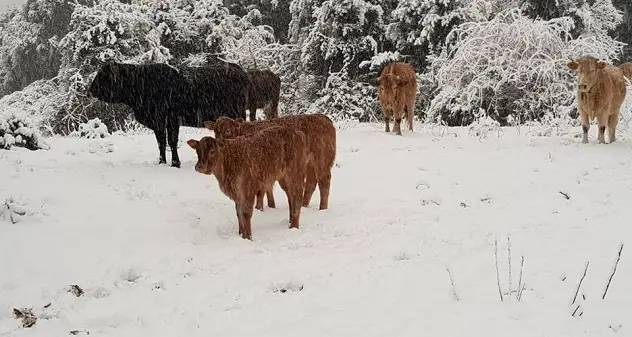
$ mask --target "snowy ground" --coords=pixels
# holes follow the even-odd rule
[[[66,336],[72,331],[79,335],[124,337],[129,336],[306,336],[432,336],[437,337],[632,336],[632,247],[626,247],[605,300],[600,299],[622,242],[632,242],[632,138],[607,146],[595,144],[596,127],[591,129],[591,144],[583,145],[574,137],[519,137],[514,129],[506,129],[502,137],[491,136],[483,143],[467,135],[467,130],[455,129],[440,137],[423,130],[400,137],[384,133],[381,125],[366,125],[338,132],[338,155],[333,177],[329,211],[318,211],[318,192],[309,208],[302,210],[300,230],[287,229],[287,201],[278,186],[275,192],[278,208],[254,213],[252,242],[238,238],[234,205],[219,191],[215,178],[194,172],[195,154],[185,145],[180,148],[182,170],[156,165],[157,147],[153,135],[113,136],[109,140],[49,139],[52,150],[32,152],[20,149],[0,152],[0,203],[11,195],[28,213],[16,224],[0,218],[0,336]],[[512,289],[518,290],[521,255],[525,258],[522,280],[526,286],[520,303],[509,293],[507,235],[511,235]],[[39,318],[34,326],[25,330],[13,315],[12,308],[32,307]],[[499,275],[505,301],[500,302],[494,256],[494,239],[498,240]],[[570,305],[587,261],[589,267],[574,307]],[[183,140],[212,132],[182,128]],[[74,283],[86,292],[79,298],[66,291]],[[446,265],[451,272],[458,300],[454,296]]]

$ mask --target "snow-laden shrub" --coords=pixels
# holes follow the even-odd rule
[[[28,201],[24,198],[18,197],[14,197],[10,196],[5,199],[4,203],[0,205],[0,219],[3,219],[12,223],[12,224],[16,224],[21,221],[25,217],[29,216],[34,215],[35,212],[28,207]]]
[[[568,16],[547,21],[527,19],[518,8],[499,13],[494,19],[484,22],[469,22],[456,27],[449,37],[455,39],[440,56],[430,58],[437,83],[440,89],[430,104],[428,116],[434,119],[442,118],[452,125],[467,124],[479,117],[479,111],[484,111],[486,115],[505,125],[509,114],[524,121],[542,118],[547,115],[560,116],[560,112],[572,104],[575,98],[574,92],[575,74],[566,67],[568,59],[589,53],[607,61],[613,60],[621,49],[622,44],[608,37],[591,35],[583,35],[572,41],[569,32],[574,24]]]
[[[41,149],[48,150],[50,147],[42,138],[38,130],[28,119],[26,114],[18,110],[12,109],[0,114],[0,148],[9,149],[14,146],[26,148],[30,150],[36,150]]]
[[[55,113],[64,104],[64,97],[61,93],[55,80],[39,80],[31,84],[22,90],[14,92],[1,98],[0,101],[0,111],[7,111],[14,110],[21,111],[29,121],[29,125],[38,129],[48,129],[54,117]]]
[[[351,81],[345,71],[338,73],[332,73],[328,78],[324,88],[317,93],[318,99],[308,108],[308,113],[322,113],[327,115],[334,121],[339,121],[349,119],[366,119],[375,118],[375,112],[377,108],[377,95],[376,88],[367,84],[353,81]]]
[[[94,139],[105,138],[109,136],[108,127],[104,124],[103,124],[99,118],[95,118],[79,125],[79,129],[71,133],[71,136],[90,139]]]

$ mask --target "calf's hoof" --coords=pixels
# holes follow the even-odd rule
[[[172,162],[172,165],[171,166],[175,168],[181,168],[181,163],[179,162]]]
[[[588,143],[588,139],[587,138],[583,138],[582,141],[583,144],[587,144]]]

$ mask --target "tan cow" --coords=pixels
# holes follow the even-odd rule
[[[616,142],[616,128],[618,121],[620,108],[625,98],[626,92],[626,81],[621,69],[607,64],[603,61],[588,55],[576,60],[572,60],[567,63],[567,66],[578,73],[578,82],[577,95],[578,109],[582,125],[583,135],[582,143],[588,143],[588,133],[591,120],[597,119],[598,128],[598,143],[605,143],[605,130],[607,125],[610,143]]]
[[[403,111],[406,110],[406,117],[408,124],[409,130],[413,132],[413,112],[418,89],[417,84],[415,70],[410,64],[401,62],[396,62],[386,65],[377,80],[378,86],[378,96],[385,118],[386,127],[384,132],[390,132],[390,118],[394,115],[395,119],[394,130],[397,135],[401,135],[401,123]]]

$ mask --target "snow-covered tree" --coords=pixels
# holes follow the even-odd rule
[[[566,68],[568,58],[590,54],[608,61],[615,59],[621,50],[622,44],[607,36],[596,39],[594,34],[587,34],[573,40],[570,33],[574,26],[572,18],[564,17],[546,21],[529,19],[517,8],[500,13],[490,21],[464,23],[455,28],[449,37],[455,39],[439,57],[432,57],[431,73],[437,80],[439,91],[432,101],[428,114],[432,118],[441,118],[451,124],[468,124],[481,114],[488,115],[503,124],[509,115],[520,120],[559,117],[573,102],[574,74]]]

